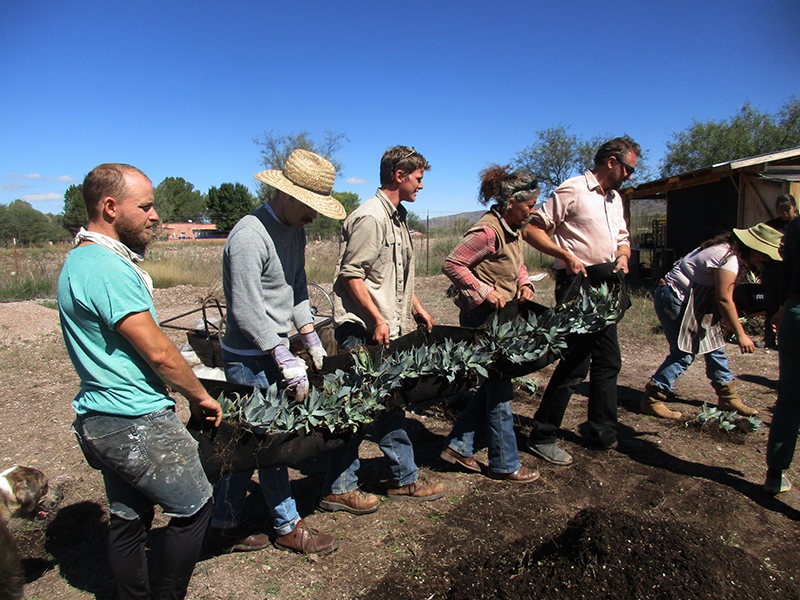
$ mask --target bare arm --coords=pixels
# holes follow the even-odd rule
[[[568,251],[560,247],[553,242],[547,234],[546,231],[534,223],[530,221],[523,231],[523,239],[529,244],[536,249],[555,258],[559,258],[565,262],[568,274],[573,275],[579,272],[586,274],[585,268],[583,264],[578,258]]]
[[[349,278],[341,277],[340,279],[344,288],[349,295],[364,312],[369,315],[372,320],[372,324],[366,323],[367,329],[373,324],[373,338],[376,343],[388,347],[390,333],[388,324],[374,303],[367,289],[363,279],[355,277]]]
[[[715,269],[714,274],[716,293],[716,298],[722,319],[725,323],[734,333],[737,339],[738,344],[742,353],[752,353],[755,348],[755,344],[746,334],[738,317],[738,313],[733,300],[733,292],[737,274],[732,272],[720,269]]]
[[[115,329],[129,341],[137,351],[164,381],[188,399],[193,417],[213,421],[215,426],[219,426],[222,416],[221,406],[207,392],[175,346],[163,334],[148,311],[128,315],[115,324]]]

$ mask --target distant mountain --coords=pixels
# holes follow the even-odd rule
[[[480,210],[478,211],[466,212],[452,215],[430,218],[430,229],[443,229],[452,228],[457,221],[461,221],[465,223],[464,229],[478,221],[486,211]],[[660,199],[642,200],[636,200],[630,202],[630,210],[632,215],[662,215],[666,214],[666,202]],[[423,218],[422,223],[425,227],[425,219]]]
[[[484,210],[480,210],[478,211],[468,212],[445,216],[432,218],[430,220],[430,229],[440,229],[453,227],[456,222],[465,222],[467,227],[477,222],[486,211]],[[423,225],[425,225],[425,220],[423,219]]]

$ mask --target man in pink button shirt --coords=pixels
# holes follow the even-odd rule
[[[630,138],[626,136],[608,141],[599,148],[594,159],[594,167],[583,174],[564,181],[536,211],[523,233],[524,239],[535,248],[555,258],[556,278],[556,299],[560,301],[577,273],[587,274],[587,267],[600,264],[589,271],[606,271],[606,277],[617,277],[617,271],[627,272],[631,251],[619,188],[633,173],[642,148]],[[568,340],[568,353],[560,362],[553,374],[534,419],[534,426],[529,442],[529,449],[536,455],[555,464],[568,465],[573,458],[556,444],[556,437],[572,393],[591,371],[586,435],[591,448],[612,449],[629,452],[641,448],[641,443],[617,437],[617,377],[621,367],[621,358],[616,325],[611,325],[602,331],[570,336]]]

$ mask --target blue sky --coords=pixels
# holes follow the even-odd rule
[[[60,213],[65,189],[101,162],[127,162],[140,168],[157,184],[166,177],[182,177],[204,192],[224,182],[240,182],[255,190],[253,174],[261,170],[259,148],[252,140],[267,130],[280,135],[306,130],[316,139],[328,128],[350,138],[338,157],[345,166],[335,188],[369,198],[378,186],[379,157],[387,147],[398,144],[414,145],[433,165],[411,211],[436,216],[480,209],[476,196],[479,171],[492,162],[507,162],[533,141],[534,131],[563,123],[580,136],[630,134],[648,151],[650,164],[656,168],[673,133],[687,128],[693,120],[728,119],[748,101],[764,112],[776,112],[800,87],[800,5],[796,0],[620,2],[461,1],[389,2],[157,1],[31,0],[0,3],[0,204],[22,197],[42,212]]]

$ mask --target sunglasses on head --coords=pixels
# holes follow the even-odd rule
[[[414,156],[417,152],[414,147],[411,147],[410,152],[399,159],[398,158],[398,162]]]

